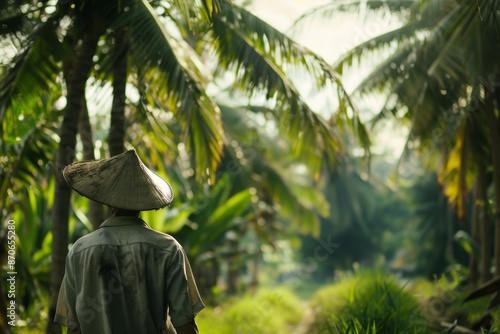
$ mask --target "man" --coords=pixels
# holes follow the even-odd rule
[[[151,229],[139,216],[139,211],[160,209],[170,204],[173,198],[172,188],[167,182],[147,168],[133,149],[108,159],[74,163],[62,170],[65,181],[78,193],[95,201],[108,205],[111,209],[111,217],[104,221],[98,229],[76,241],[68,254],[65,274],[59,293],[55,321],[68,327],[68,333],[111,334],[169,333],[186,334],[198,333],[194,317],[204,306],[197,289],[186,254],[180,244],[171,236]]]

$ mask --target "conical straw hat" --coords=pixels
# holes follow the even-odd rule
[[[123,153],[104,160],[77,162],[65,167],[63,171],[63,176],[70,187],[80,194],[93,200],[112,207],[138,211],[153,210],[165,207],[173,201],[173,192],[171,187],[166,181],[146,167],[142,162],[134,149]]]

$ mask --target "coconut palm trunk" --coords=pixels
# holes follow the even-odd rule
[[[75,149],[82,98],[85,96],[85,85],[92,66],[92,57],[94,56],[100,34],[94,28],[84,34],[80,51],[73,69],[68,83],[67,104],[63,116],[63,121],[60,130],[60,141],[56,159],[55,174],[55,188],[54,201],[52,213],[52,233],[53,237],[52,246],[52,264],[50,282],[49,319],[47,329],[47,333],[61,333],[61,327],[53,322],[57,301],[58,292],[64,275],[65,265],[65,261],[68,250],[68,226],[71,191],[69,187],[64,181],[61,171],[67,165],[73,162],[75,154]]]
[[[80,138],[82,142],[83,150],[83,156],[84,160],[94,160],[95,158],[93,136],[92,130],[90,122],[87,104],[85,98],[82,98],[80,116],[78,130],[80,134]],[[104,219],[104,208],[102,204],[91,200],[89,200],[89,217],[92,224],[94,230],[98,228]]]
[[[113,63],[113,100],[111,114],[111,121],[109,133],[109,147],[111,156],[117,155],[124,152],[125,128],[125,117],[126,95],[127,69],[128,44],[125,29],[121,28],[116,34],[115,43],[115,59]]]

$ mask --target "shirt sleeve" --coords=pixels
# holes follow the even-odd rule
[[[56,310],[56,313],[54,321],[67,327],[70,329],[78,329],[80,326],[75,312],[76,306],[76,298],[75,279],[73,273],[73,268],[71,258],[71,252],[69,253],[66,259],[65,273],[59,292]]]
[[[196,285],[188,259],[182,247],[179,244],[176,252],[172,254],[172,260],[167,269],[166,278],[166,299],[171,320],[174,327],[179,327],[188,324],[193,321],[197,313],[205,307],[203,303]]]

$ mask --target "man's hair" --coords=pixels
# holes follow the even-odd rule
[[[111,207],[111,210],[113,214],[114,212],[114,216],[129,216],[138,217],[140,212],[140,211],[135,210],[131,210],[118,208]]]

